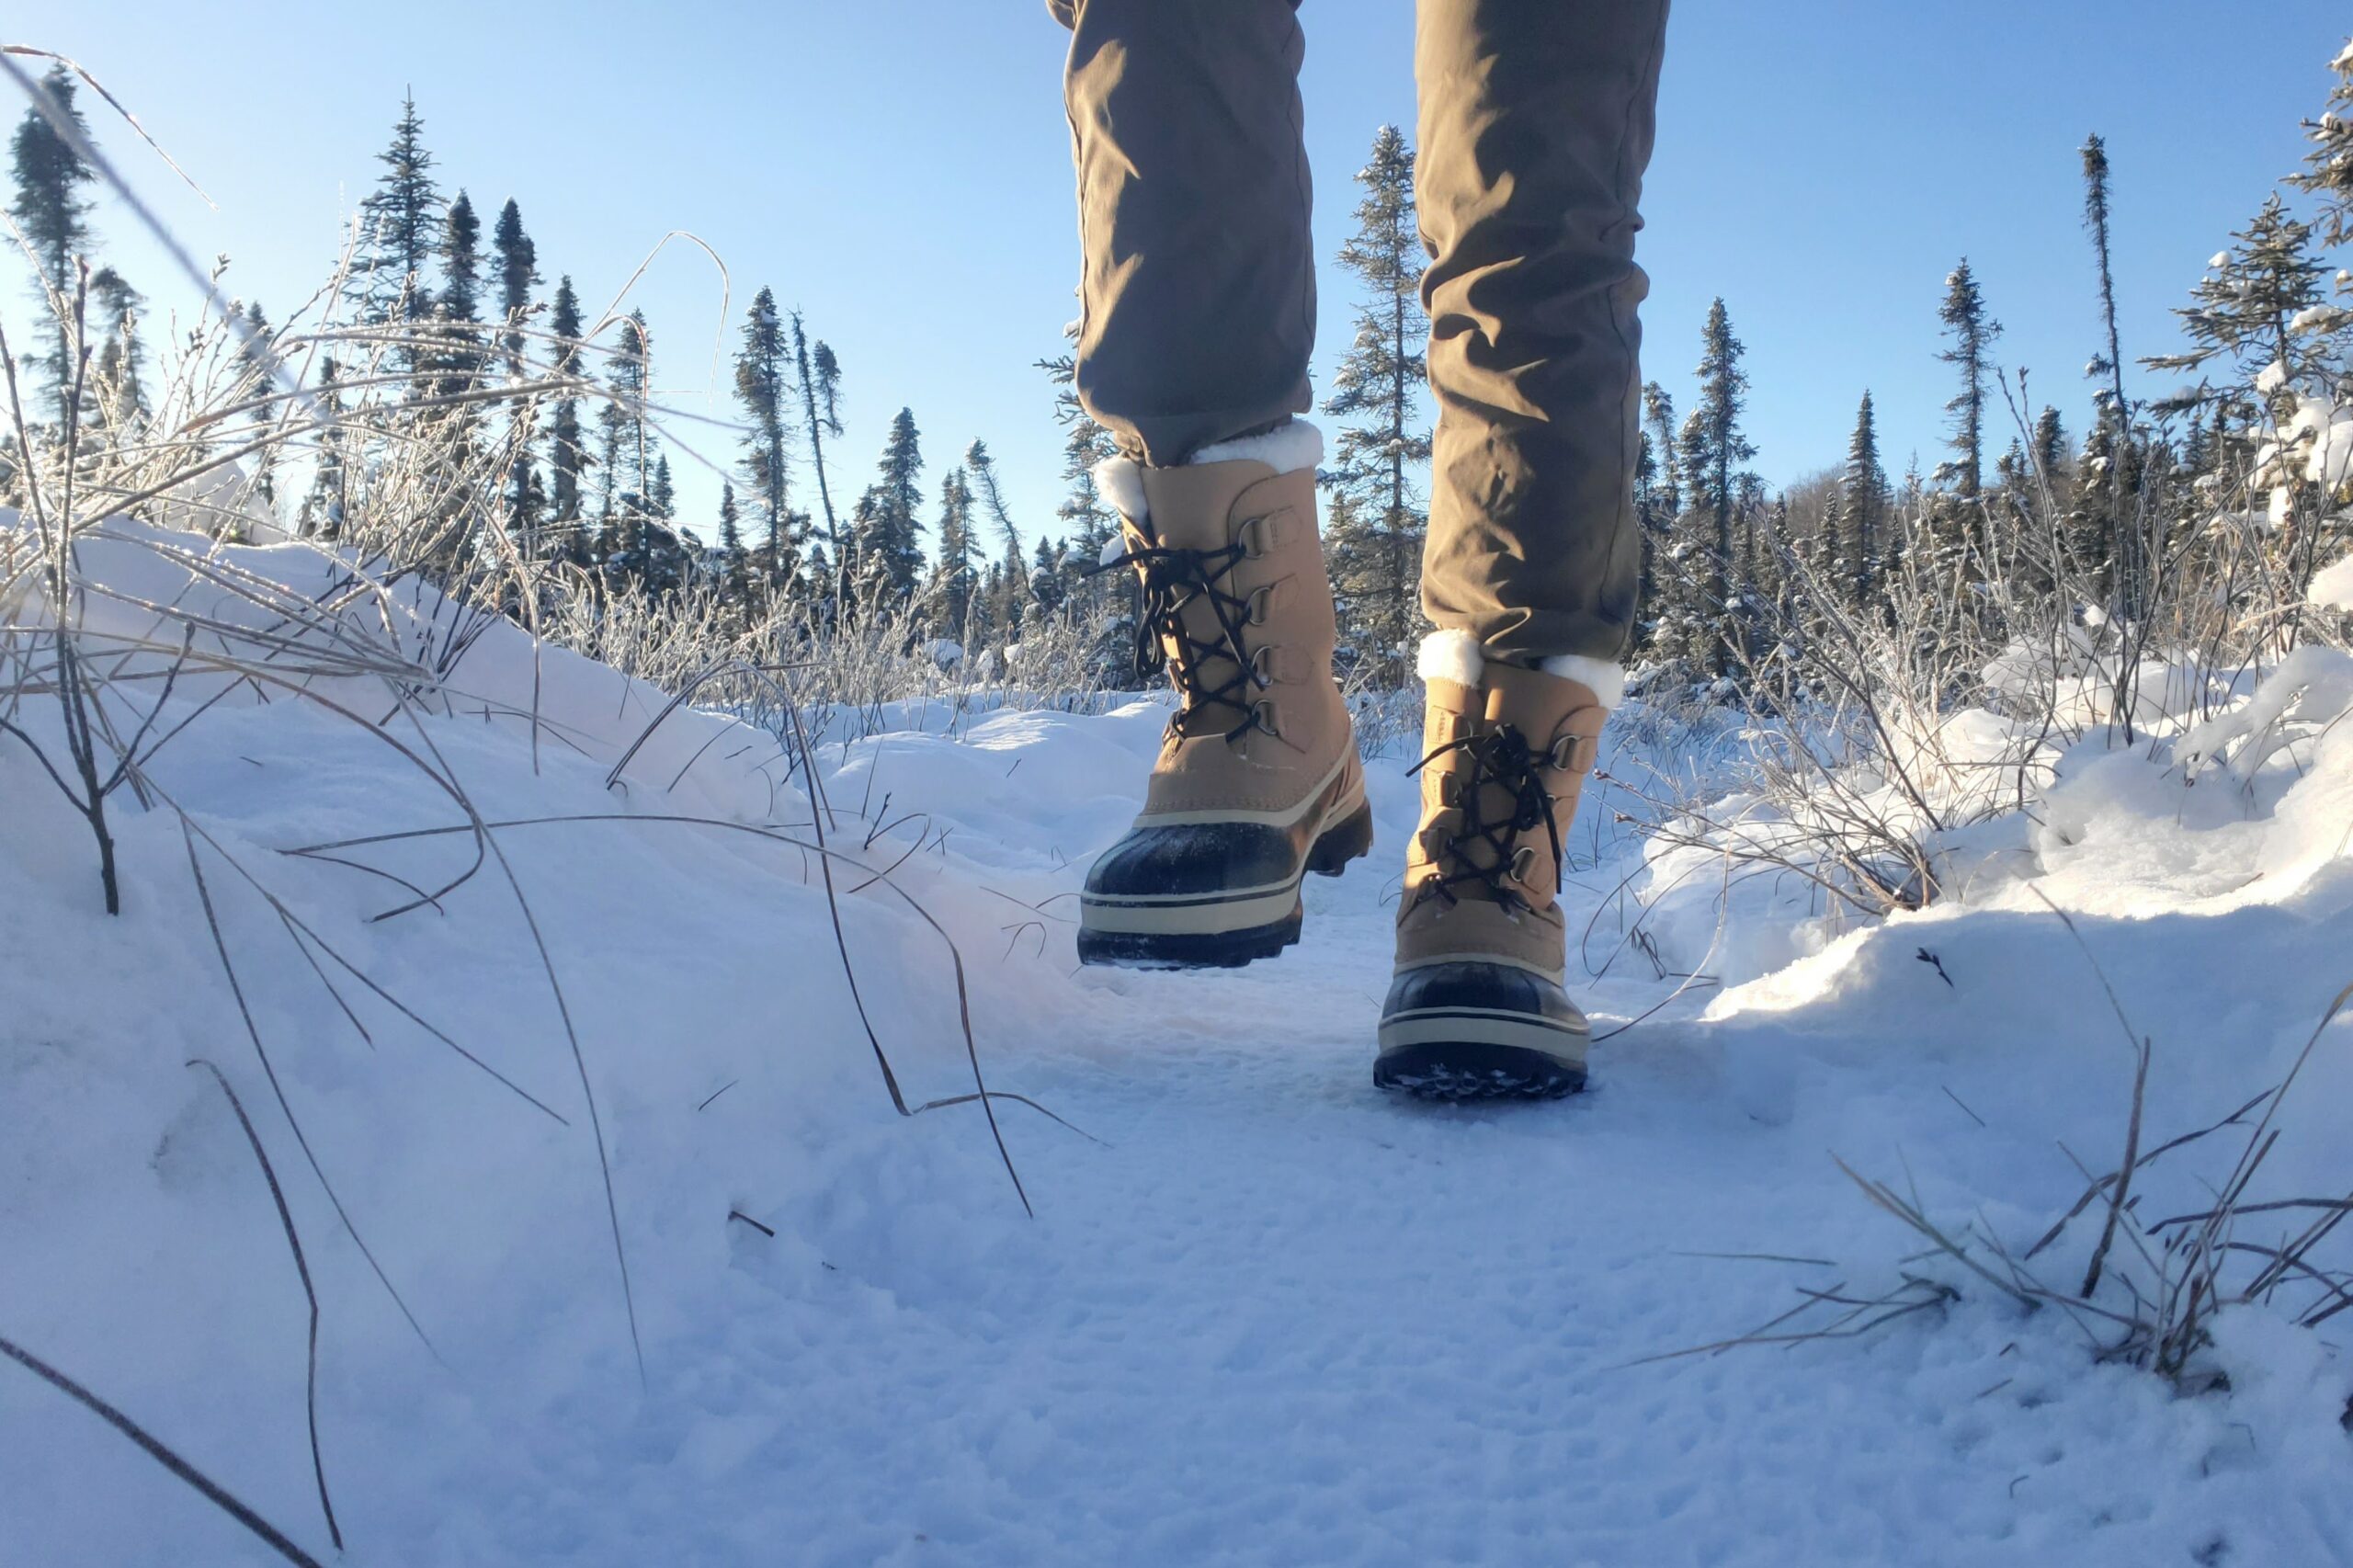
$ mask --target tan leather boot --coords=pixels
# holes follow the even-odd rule
[[[1315,524],[1315,475],[1312,466],[1280,473],[1268,461],[1242,459],[1158,468],[1129,463],[1112,494],[1121,506],[1125,556],[1143,583],[1140,651],[1164,662],[1179,699],[1148,783],[1145,806],[1128,834],[1096,860],[1082,892],[1078,951],[1082,961],[1162,967],[1227,967],[1275,954],[1299,938],[1302,880],[1309,869],[1332,876],[1370,848],[1372,826],[1348,714],[1333,679],[1335,610]]]
[[[1475,660],[1475,685],[1444,677],[1427,679],[1421,828],[1410,848],[1397,927],[1396,970],[1380,1026],[1376,1084],[1432,1097],[1558,1096],[1584,1087],[1588,1028],[1563,991],[1565,937],[1557,894],[1564,840],[1608,712],[1598,694],[1583,683],[1537,670]]]

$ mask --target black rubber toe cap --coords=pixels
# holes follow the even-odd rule
[[[1587,1022],[1554,982],[1510,965],[1472,960],[1426,964],[1396,974],[1384,1008],[1373,1081],[1380,1087],[1445,1101],[1561,1097],[1585,1088]]]
[[[1518,1013],[1580,1032],[1587,1028],[1584,1014],[1570,1001],[1562,987],[1548,979],[1515,966],[1490,962],[1463,960],[1438,962],[1403,971],[1394,975],[1383,1009],[1384,1017],[1424,1009],[1461,1008]]]
[[[1211,895],[1283,883],[1300,875],[1299,853],[1291,835],[1279,828],[1258,824],[1221,823],[1134,828],[1097,859],[1085,883],[1086,893],[1119,895]]]

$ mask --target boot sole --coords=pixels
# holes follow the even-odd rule
[[[1461,1101],[1499,1098],[1556,1099],[1583,1091],[1588,1079],[1584,1059],[1588,1036],[1544,1019],[1520,1015],[1440,1009],[1406,1014],[1382,1021],[1373,1078],[1377,1087],[1434,1100]]]
[[[1219,918],[1246,918],[1264,910],[1268,901],[1266,892],[1165,907],[1165,917],[1175,928],[1149,931],[1106,930],[1082,925],[1077,936],[1077,953],[1082,964],[1157,969],[1233,968],[1277,955],[1299,940],[1303,913],[1297,888],[1306,873],[1339,877],[1348,863],[1370,853],[1374,834],[1370,803],[1361,800],[1347,816],[1318,835],[1287,889],[1277,890],[1275,902],[1289,892],[1289,911],[1278,919],[1221,928]]]

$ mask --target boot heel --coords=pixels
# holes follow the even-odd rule
[[[1316,874],[1331,877],[1340,876],[1348,863],[1370,853],[1373,840],[1373,819],[1369,802],[1362,802],[1347,818],[1321,835],[1311,848],[1305,869]]]

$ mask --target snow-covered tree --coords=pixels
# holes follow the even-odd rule
[[[2322,226],[2326,243],[2335,247],[2353,238],[2353,42],[2348,42],[2330,66],[2336,78],[2322,116],[2303,125],[2313,147],[2306,156],[2306,171],[2290,176],[2291,183],[2320,197],[2324,209]]]
[[[2154,369],[2188,373],[2219,368],[2227,373],[2224,385],[2207,393],[2229,402],[2244,402],[2263,379],[2276,412],[2287,412],[2297,390],[2318,391],[2329,386],[2339,361],[2340,312],[2321,310],[2325,266],[2314,251],[2314,225],[2290,216],[2275,192],[2245,229],[2232,233],[2232,245],[2213,257],[2203,278],[2192,289],[2192,304],[2175,311],[2192,347],[2183,352],[2150,358],[2143,362]],[[2281,368],[2278,375],[2265,376],[2274,365]]]
[[[877,469],[877,480],[860,499],[857,522],[857,551],[866,590],[901,601],[912,596],[919,577],[923,558],[918,538],[919,478],[923,466],[919,434],[910,409],[902,408],[893,418]]]

